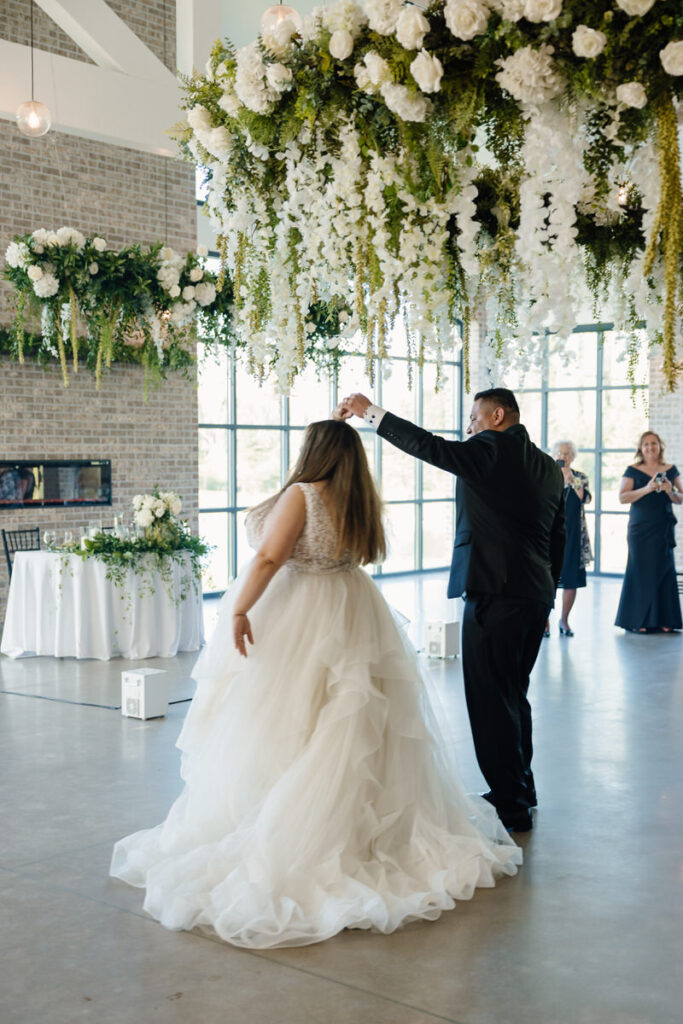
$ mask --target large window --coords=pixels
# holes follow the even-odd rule
[[[245,509],[279,490],[296,459],[306,423],[327,417],[340,396],[360,389],[376,403],[446,437],[461,438],[461,378],[459,362],[454,359],[444,362],[439,392],[435,393],[436,365],[428,360],[421,369],[413,362],[409,364],[407,353],[398,354],[389,362],[376,361],[374,390],[367,381],[364,356],[349,356],[333,378],[318,378],[313,367],[298,376],[289,398],[279,397],[272,384],[260,385],[223,350],[205,357],[200,347],[199,402],[200,532],[214,547],[205,587],[207,592],[221,592],[251,556],[245,533]],[[373,431],[356,422],[386,506],[389,554],[385,565],[374,567],[376,573],[394,573],[447,567],[450,558],[454,526],[454,478],[423,464],[382,443]]]
[[[577,328],[568,347],[570,358],[568,362],[547,351],[542,370],[521,380],[511,373],[504,383],[517,390],[523,421],[535,443],[547,450],[558,440],[572,440],[580,451],[573,466],[588,474],[593,500],[586,508],[587,522],[595,557],[592,569],[595,573],[622,574],[625,566],[628,507],[619,504],[617,494],[623,471],[632,460],[639,435],[647,426],[647,360],[644,354],[635,369],[636,390],[634,395],[628,379],[628,362],[624,355],[624,344],[608,327],[597,325]]]

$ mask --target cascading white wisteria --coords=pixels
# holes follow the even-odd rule
[[[533,335],[541,336],[548,330],[565,338],[577,324],[577,310],[572,288],[572,276],[581,273],[581,257],[576,241],[576,206],[581,197],[585,178],[582,162],[582,139],[566,112],[555,103],[546,103],[541,107],[530,110],[522,152],[524,171],[520,189],[520,223],[516,241],[516,252],[519,260],[521,285],[527,300],[519,313],[520,336],[532,343]]]

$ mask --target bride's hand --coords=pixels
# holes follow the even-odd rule
[[[242,656],[247,657],[245,638],[247,638],[253,647],[254,643],[250,623],[246,614],[242,613],[235,613],[233,616],[233,637],[235,647]]]
[[[344,421],[348,419],[352,416],[352,412],[347,407],[344,401],[341,401],[332,412],[332,418],[339,421]]]

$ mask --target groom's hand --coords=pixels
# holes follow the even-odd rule
[[[340,404],[339,408],[344,410],[345,415],[342,418],[347,418],[352,415],[363,418],[366,411],[372,403],[367,397],[359,393],[355,393],[343,399]]]

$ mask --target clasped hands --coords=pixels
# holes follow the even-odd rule
[[[370,404],[372,404],[369,398],[359,393],[353,393],[342,400],[333,411],[332,418],[339,420],[348,420],[354,415],[362,419]]]

